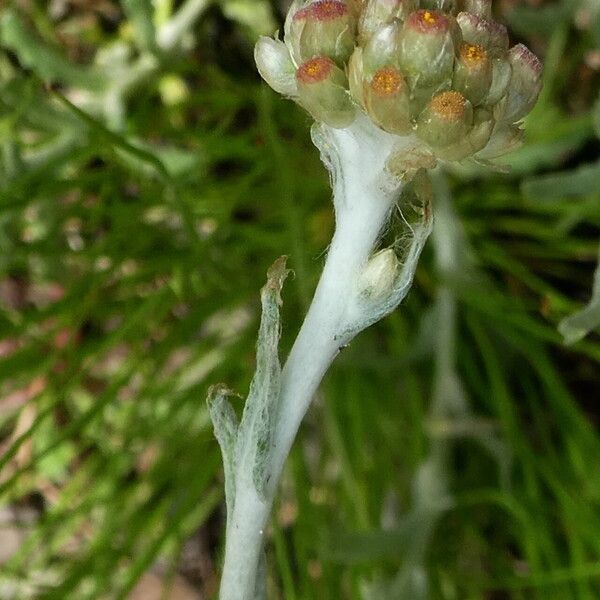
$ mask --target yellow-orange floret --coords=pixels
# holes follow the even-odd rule
[[[316,57],[302,64],[298,69],[296,75],[298,80],[305,84],[312,84],[320,82],[326,79],[330,75],[335,63],[327,57]]]
[[[387,97],[395,95],[401,90],[404,83],[402,76],[398,70],[392,67],[384,67],[376,72],[371,82],[371,88],[376,95],[380,97]]]
[[[460,47],[460,56],[464,63],[471,67],[476,67],[486,62],[488,57],[487,51],[481,45],[464,43]]]
[[[466,108],[466,99],[460,92],[454,91],[448,91],[437,95],[432,100],[430,104],[430,110],[442,119],[449,122],[453,122],[459,120],[464,116]]]
[[[431,10],[417,10],[409,15],[407,21],[407,25],[413,29],[423,33],[434,34],[445,32],[449,29],[450,22],[447,16],[439,11]]]

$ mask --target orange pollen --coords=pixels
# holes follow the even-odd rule
[[[401,89],[403,84],[403,80],[401,75],[397,70],[392,67],[386,67],[377,71],[374,76],[371,83],[371,88],[376,95],[380,97],[384,97],[396,95]]]
[[[429,10],[417,10],[409,15],[407,22],[408,25],[412,28],[423,33],[434,34],[444,32],[448,30],[450,24],[447,16],[437,11]]]
[[[464,96],[460,93],[456,91],[448,91],[437,95],[432,100],[429,108],[441,118],[447,121],[455,121],[461,119],[465,112],[466,102]]]
[[[334,65],[333,61],[326,57],[316,57],[302,64],[297,71],[296,76],[299,81],[305,84],[312,84],[320,82],[324,80],[329,76]]]
[[[435,24],[436,22],[436,18],[432,12],[428,10],[425,10],[422,15],[422,20],[425,22],[429,24]]]
[[[477,66],[487,60],[487,51],[480,45],[464,43],[461,47],[460,52],[461,58],[470,66]]]

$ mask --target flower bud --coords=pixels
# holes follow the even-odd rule
[[[400,50],[400,65],[412,86],[425,87],[433,85],[451,77],[454,60],[454,48],[451,16],[438,11],[430,10],[418,10],[410,14],[403,26]]]
[[[293,96],[297,95],[297,85],[295,75],[295,69],[287,48],[283,42],[267,37],[261,36],[258,41],[255,47],[255,60],[259,73],[272,89],[279,93],[289,96]]]
[[[376,300],[384,298],[392,291],[399,271],[399,262],[393,249],[388,248],[380,251],[370,258],[361,275],[359,281],[359,294],[363,297],[372,300]]]
[[[361,14],[359,25],[359,42],[364,45],[370,38],[381,26],[389,24],[396,20],[403,21],[410,13],[416,9],[417,0],[368,0]]]
[[[435,96],[420,116],[417,123],[417,135],[435,150],[451,146],[467,135],[472,125],[473,119],[473,110],[471,104],[459,91],[448,91]]]
[[[521,43],[509,50],[508,61],[512,68],[511,76],[506,95],[503,100],[505,104],[502,116],[502,120],[507,123],[516,123],[525,117],[531,110],[536,103],[542,87],[541,75],[542,65],[538,58]]]
[[[321,121],[335,128],[342,128],[347,126],[354,120],[355,110],[346,88],[347,82],[344,72],[328,57],[316,57],[300,65],[296,73],[296,78],[298,86],[299,103],[306,108],[317,121]]]
[[[346,3],[339,0],[318,0],[309,4],[295,13],[292,19],[289,30],[289,41],[294,49],[293,53],[299,63],[318,56],[327,56],[340,65],[348,59],[354,48],[354,38],[355,20]]]
[[[408,87],[401,73],[391,65],[377,70],[371,80],[365,83],[364,90],[364,101],[366,110],[373,121],[380,127],[388,132],[402,135],[410,132],[412,128],[410,117],[409,94]]]
[[[463,43],[460,48],[454,71],[453,84],[453,88],[460,92],[474,105],[481,104],[488,94],[492,81],[492,64],[486,50],[481,46],[467,43]]]
[[[477,45],[484,47],[488,53],[490,57],[495,58],[504,56],[508,50],[509,42],[508,33],[506,27],[494,21],[466,12],[462,12],[457,15],[456,19],[462,33],[464,41],[470,44]]]

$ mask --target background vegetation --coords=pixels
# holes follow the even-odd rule
[[[285,287],[282,353],[287,353],[315,285],[333,224],[326,175],[309,140],[309,117],[261,85],[251,59],[254,39],[279,27],[285,7],[262,0],[126,0],[22,0],[0,5],[0,597],[4,600],[214,598],[223,540],[223,493],[219,450],[212,434],[204,399],[208,385],[223,380],[244,394],[252,374],[259,309],[258,292],[269,264],[286,253],[296,276]],[[512,156],[509,175],[462,169],[437,182],[439,209],[453,214],[457,227],[452,233],[461,269],[447,270],[431,242],[419,268],[416,284],[401,309],[363,335],[343,352],[324,384],[293,451],[268,539],[272,597],[299,600],[378,598],[592,600],[600,597],[600,338],[592,331],[600,319],[600,283],[596,284],[596,302],[568,322],[562,320],[590,302],[600,229],[600,104],[600,6],[597,0],[506,1],[496,7],[518,41],[524,41],[545,59],[545,90],[540,104],[527,122],[527,145]]]

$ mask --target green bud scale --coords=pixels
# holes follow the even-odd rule
[[[360,110],[378,127],[391,134],[409,137],[431,155],[446,161],[496,158],[517,146],[522,138],[520,124],[536,103],[541,89],[541,63],[526,47],[520,44],[510,49],[507,29],[493,19],[490,0],[295,0],[288,13],[283,41],[260,38],[255,54],[260,73],[271,88],[301,104],[315,119],[335,128],[344,128],[351,124]]]

